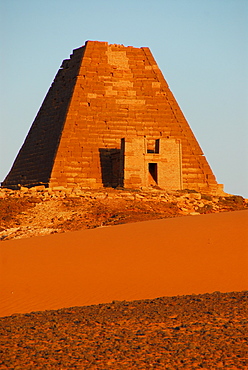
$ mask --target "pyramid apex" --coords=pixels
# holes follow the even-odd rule
[[[86,40],[85,42],[85,46],[87,44],[97,44],[95,45],[99,44],[104,45],[108,45],[108,42],[104,41],[92,40]]]

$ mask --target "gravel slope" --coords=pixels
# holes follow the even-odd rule
[[[1,349],[0,369],[138,369],[248,369],[248,329],[247,324],[248,292],[221,293],[217,292],[210,294],[168,297],[130,302],[122,302],[114,301],[110,304],[103,304],[85,307],[77,307],[10,316],[0,319]]]

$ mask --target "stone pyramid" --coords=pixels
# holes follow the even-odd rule
[[[14,188],[20,185],[30,187],[43,184],[47,187],[59,186],[97,188],[122,186],[126,188],[136,188],[154,186],[167,190],[189,189],[214,193],[220,188],[206,159],[193,133],[150,51],[147,47],[138,48],[95,41],[87,41],[84,46],[76,49],[68,60],[64,60],[49,90],[11,169],[1,186]]]

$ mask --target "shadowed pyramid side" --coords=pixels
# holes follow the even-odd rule
[[[47,186],[49,182],[56,154],[66,118],[66,116],[71,99],[82,57],[84,52],[84,48],[75,49],[70,60],[64,60],[53,82],[34,121],[22,146],[17,156],[9,173],[3,182],[2,186],[14,188],[20,185],[29,187],[42,184]]]

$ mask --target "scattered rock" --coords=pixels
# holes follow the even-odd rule
[[[26,314],[16,314],[11,316],[0,318],[0,369],[119,369],[209,369],[223,368],[228,369],[247,369],[247,320],[248,292],[219,293],[157,298],[158,299],[127,302],[115,301],[111,303],[80,307],[65,308],[53,311],[34,312]]]
[[[227,211],[231,211],[248,208],[248,201],[239,196],[212,196],[191,191],[182,191],[166,192],[158,189],[146,190],[148,189],[135,190],[106,188],[97,190],[77,188],[65,188],[61,186],[50,188],[46,188],[42,185],[31,188],[22,187],[18,190],[0,188],[0,216],[1,240],[42,235],[47,233],[62,232],[73,230],[79,230],[87,228],[107,226],[130,222],[188,215],[192,216],[202,214]],[[16,231],[10,233],[6,230],[16,228]]]

